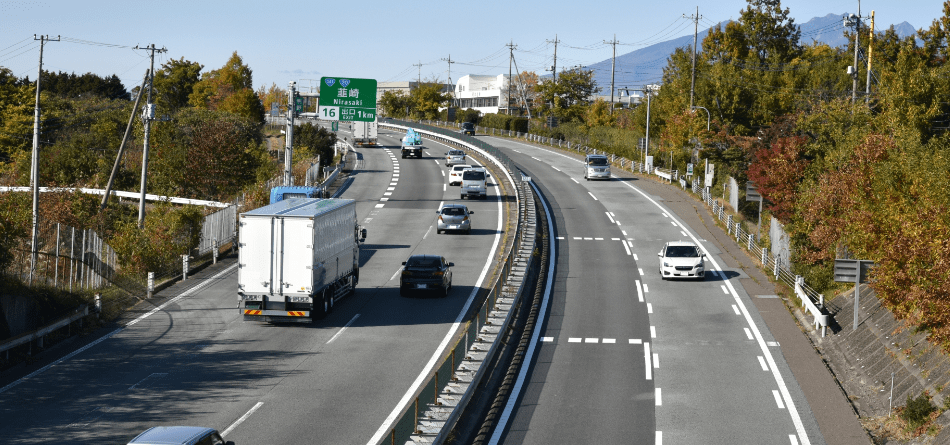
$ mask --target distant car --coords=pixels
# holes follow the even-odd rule
[[[412,291],[435,291],[443,297],[447,296],[452,286],[452,272],[450,268],[455,264],[448,261],[443,257],[435,255],[412,255],[408,260],[403,262],[403,268],[400,281],[400,296],[406,296]]]
[[[592,179],[610,179],[610,167],[608,158],[604,155],[593,154],[585,156],[584,178],[588,181]]]
[[[460,185],[462,181],[462,175],[463,171],[473,168],[471,165],[456,165],[452,167],[449,176],[449,185],[452,186],[456,185]]]
[[[464,151],[456,149],[453,149],[446,152],[445,165],[448,166],[456,165],[465,164],[466,160],[466,155]]]
[[[677,241],[675,242],[667,242],[658,254],[659,260],[659,272],[662,279],[675,278],[693,278],[704,279],[705,273],[705,255],[695,243],[686,241]]]
[[[471,230],[472,221],[469,216],[475,212],[469,210],[464,204],[445,204],[437,213],[439,214],[437,224],[437,235],[450,230],[455,231],[461,231],[469,234]]]
[[[221,436],[216,430],[204,427],[182,426],[170,426],[168,427],[153,427],[140,434],[127,444],[130,445],[235,445],[231,441],[225,442]]]
[[[474,136],[475,134],[475,127],[474,123],[469,122],[465,122],[461,124],[461,126],[460,133]]]

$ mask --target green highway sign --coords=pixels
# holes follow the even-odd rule
[[[377,81],[373,79],[363,79],[332,77],[322,77],[320,84],[320,93],[318,115],[319,119],[333,121],[352,121],[371,122],[376,119],[376,103]]]

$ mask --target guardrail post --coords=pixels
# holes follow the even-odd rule
[[[213,237],[212,241],[213,259],[213,264],[216,264],[218,259],[218,254],[219,254],[218,250],[218,246],[217,239]]]
[[[779,266],[781,261],[781,257],[776,257],[774,263],[774,268],[773,270],[775,278],[778,279],[779,275]]]
[[[763,266],[763,267],[767,269],[767,263],[768,251],[764,248],[763,247],[761,254],[761,262]]]
[[[749,234],[748,238],[747,249],[748,250],[751,252],[752,251],[753,239],[753,234]]]
[[[418,397],[415,398],[414,407],[414,419],[413,423],[416,427],[416,429],[414,429],[414,434],[421,434],[421,430],[417,429],[418,425],[419,411],[419,401]]]
[[[732,215],[728,215],[727,224],[727,234],[732,234],[732,226],[733,220]]]

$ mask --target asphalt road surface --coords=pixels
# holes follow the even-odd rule
[[[472,234],[435,234],[436,212],[442,202],[458,201],[458,188],[447,186],[447,168],[439,161],[446,148],[427,140],[424,159],[400,159],[397,133],[380,130],[381,147],[358,148],[359,161],[342,197],[356,200],[359,222],[370,232],[361,252],[361,280],[355,295],[338,302],[332,314],[312,325],[277,325],[243,321],[236,306],[236,266],[232,257],[161,293],[155,301],[143,304],[132,311],[134,322],[117,328],[99,341],[26,378],[8,379],[0,391],[0,420],[4,444],[122,444],[152,425],[198,425],[216,428],[237,444],[365,444],[375,435],[445,345],[461,314],[490,266],[499,237],[502,206],[495,187],[489,187],[488,200],[463,202],[474,211]],[[453,290],[447,298],[402,298],[397,294],[401,261],[416,253],[439,254],[454,262]]]
[[[575,443],[731,444],[744,443],[793,444],[824,444],[815,420],[778,347],[738,279],[742,272],[722,269],[700,281],[663,281],[659,275],[657,254],[666,241],[692,240],[708,251],[707,269],[719,269],[718,248],[695,235],[695,231],[663,205],[663,200],[638,190],[636,179],[614,177],[608,181],[585,181],[579,157],[507,139],[484,137],[487,142],[501,148],[534,179],[551,207],[557,239],[555,282],[537,350],[516,404],[492,443],[532,444]]]

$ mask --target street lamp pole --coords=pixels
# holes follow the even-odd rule
[[[691,107],[693,110],[698,109],[702,109],[706,111],[707,115],[707,131],[710,131],[710,124],[711,116],[709,110],[704,107],[698,106],[693,106]]]

